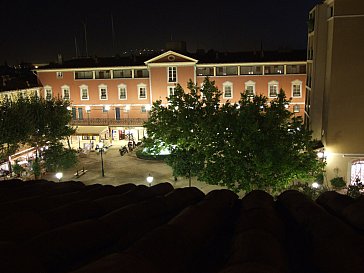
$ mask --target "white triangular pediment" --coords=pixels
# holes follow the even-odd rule
[[[176,52],[172,51],[167,51],[145,62],[146,65],[153,64],[158,64],[179,63],[196,63],[199,61],[197,60],[192,58]]]

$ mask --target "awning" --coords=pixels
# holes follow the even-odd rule
[[[103,133],[108,131],[108,127],[106,126],[77,126],[76,129],[75,135],[99,135]]]

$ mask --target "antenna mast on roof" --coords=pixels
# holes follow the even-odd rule
[[[114,25],[113,16],[111,13],[111,24],[112,40],[112,47],[113,53],[117,52],[115,50],[115,32]]]
[[[76,36],[74,36],[75,50],[76,58],[78,58],[78,49]]]
[[[84,35],[85,43],[86,57],[88,57],[88,49],[87,40],[87,36],[86,25],[87,23],[86,19],[84,23],[83,21],[82,23],[84,27]]]

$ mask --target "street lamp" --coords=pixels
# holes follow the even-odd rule
[[[58,180],[58,182],[60,182],[63,176],[63,173],[61,172],[57,172],[55,175],[55,176]]]
[[[154,177],[150,175],[150,172],[147,178],[146,177],[147,182],[149,185],[150,188],[151,186],[151,185],[154,179]]]
[[[101,165],[102,177],[104,177],[104,166],[103,157],[104,145],[101,141],[101,143],[99,143],[99,148],[101,159]]]

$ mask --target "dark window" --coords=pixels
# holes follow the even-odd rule
[[[282,65],[272,65],[270,66],[265,66],[264,69],[264,73],[267,74],[283,74],[284,72],[284,66]]]
[[[221,67],[216,67],[216,75],[218,76],[222,76],[237,75],[238,73],[238,67],[236,66],[223,66]]]
[[[132,70],[130,69],[124,69],[122,70],[114,70],[113,73],[113,78],[132,78]]]
[[[75,120],[77,119],[77,110],[74,106],[72,109],[72,119]]]
[[[115,107],[115,116],[116,120],[120,120],[120,107]]]
[[[82,108],[78,108],[78,118],[79,120],[83,120],[83,109]]]
[[[214,75],[214,71],[213,67],[198,67],[197,70],[197,76],[212,76]]]
[[[76,71],[75,74],[75,79],[93,79],[93,72],[91,71]]]
[[[261,75],[262,73],[262,67],[260,66],[240,66],[240,75]]]
[[[149,77],[149,73],[147,69],[138,69],[134,70],[134,77],[137,78],[147,78]]]
[[[111,77],[111,75],[110,70],[103,70],[99,71],[95,71],[95,78],[98,79],[110,79]]]

